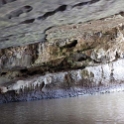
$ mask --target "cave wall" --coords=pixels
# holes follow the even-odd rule
[[[124,79],[123,72],[124,68],[123,64],[124,52],[124,13],[123,14],[124,4],[123,0],[70,0],[37,0],[33,1],[25,0],[1,0],[0,3],[0,88],[1,92],[0,97],[1,98],[0,102],[18,101],[35,99],[63,97],[68,96],[72,96],[89,93],[114,91],[114,87],[116,92],[118,85],[120,90],[123,90],[123,83]]]

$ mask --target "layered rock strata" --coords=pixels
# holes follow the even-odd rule
[[[54,98],[72,96],[76,96],[82,94],[92,94],[98,92],[103,93],[124,90],[124,35],[124,26],[123,7],[124,5],[122,0],[117,1],[111,0],[74,0],[62,1],[56,0],[48,1],[38,0],[34,1],[22,0],[3,0],[0,4],[0,92],[0,102],[21,101],[48,98]]]

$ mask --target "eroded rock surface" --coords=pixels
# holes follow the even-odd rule
[[[101,93],[119,90],[123,90],[124,80],[123,72],[124,68],[124,19],[123,15],[124,4],[123,0],[70,0],[66,1],[54,0],[37,0],[33,1],[25,0],[2,0],[0,3],[0,76],[0,86],[1,92],[0,96],[1,98],[0,102],[18,101],[35,99],[63,97],[68,96],[72,96],[89,93],[101,92]]]

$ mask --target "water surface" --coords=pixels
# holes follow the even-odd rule
[[[117,93],[101,95],[83,96],[72,98],[55,99],[49,100],[45,100],[29,102],[13,103],[5,104],[1,104],[0,107],[0,124],[124,124],[124,92],[120,93]]]

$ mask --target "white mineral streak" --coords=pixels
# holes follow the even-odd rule
[[[117,82],[121,83],[121,81],[124,81],[124,59],[120,59],[110,64],[105,64],[92,67],[86,67],[86,68],[81,70],[81,69],[74,71],[63,72],[55,73],[51,73],[47,74],[44,76],[35,77],[35,78],[27,80],[19,80],[12,85],[10,85],[6,88],[7,87],[1,87],[1,91],[4,93],[8,91],[14,90],[18,92],[19,92],[21,88],[22,92],[25,88],[29,88],[30,90],[31,86],[33,90],[34,88],[35,90],[36,86],[39,87],[43,84],[45,85],[41,88],[44,88],[45,90],[45,86],[52,84],[54,84],[60,86],[61,86],[61,84],[69,82],[69,80],[64,78],[68,75],[69,76],[72,82],[71,81],[72,85],[74,82],[75,84],[81,81],[87,80],[91,82],[91,85],[98,86],[99,84],[108,85],[109,85],[109,83]],[[88,72],[85,74],[84,76],[84,72]],[[82,83],[84,83],[83,81]]]

